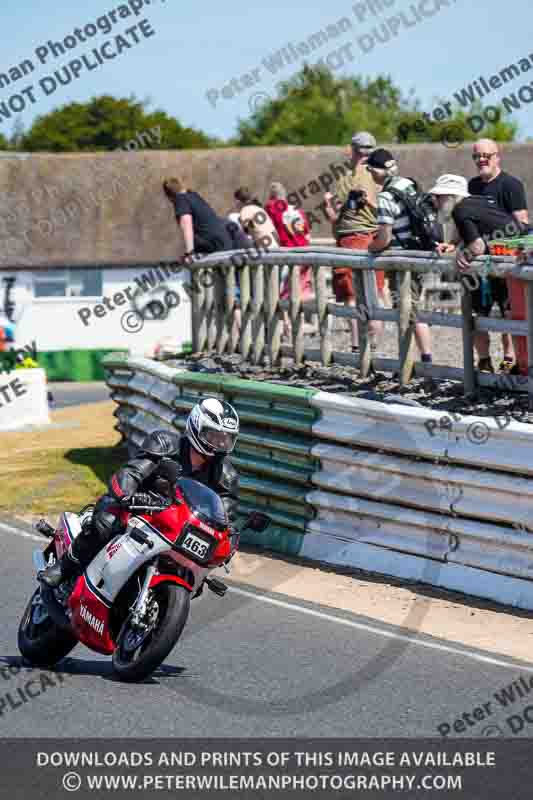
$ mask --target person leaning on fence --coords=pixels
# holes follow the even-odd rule
[[[437,249],[440,254],[456,251],[456,260],[459,271],[463,273],[470,268],[472,259],[488,253],[488,241],[497,237],[499,232],[507,230],[510,224],[518,224],[510,214],[497,208],[490,198],[469,195],[467,180],[461,176],[446,174],[439,178],[429,193],[434,196],[439,210],[439,220],[446,225],[453,223],[455,230],[451,237],[451,243],[438,245]],[[489,292],[485,292],[479,278],[472,276],[472,308],[478,315],[488,317],[495,302],[499,305],[502,316],[504,318],[507,302],[507,293],[503,290],[505,286],[504,282],[488,282]],[[488,336],[481,336],[476,333],[474,337],[474,344],[478,354],[478,367],[479,371],[494,372],[490,357]],[[516,366],[509,370],[513,375],[518,372]],[[524,226],[520,225],[519,233]]]
[[[501,170],[501,155],[497,143],[489,139],[479,139],[473,146],[472,158],[476,165],[479,174],[468,182],[469,195],[482,196],[494,201],[498,209],[512,216],[520,227],[527,225],[529,220],[528,215],[526,194],[523,183],[517,178]],[[516,360],[516,353],[520,348],[520,337],[512,337],[507,333],[503,333],[502,340],[504,357],[499,366],[499,372],[511,372]],[[504,278],[489,277],[488,281],[490,290],[494,296],[503,298],[505,309],[505,317],[511,318],[508,280]],[[489,356],[490,341],[488,332],[477,332],[476,336],[481,350],[487,353],[487,360],[482,366],[489,371],[493,371]],[[478,308],[481,304],[481,287],[473,297],[473,302]],[[513,236],[512,231],[508,235]]]
[[[181,179],[174,177],[163,181],[163,189],[167,198],[173,203],[177,223],[183,235],[185,249],[184,260],[185,265],[193,263],[195,254],[210,254],[216,252],[240,249],[246,246],[246,238],[237,225],[218,216],[212,207],[197,192],[185,189]],[[234,330],[234,336],[239,334],[241,322],[240,309],[236,308],[233,318]],[[238,274],[237,274],[235,296],[238,303],[240,299]]]
[[[373,240],[368,247],[369,252],[377,253],[391,246],[406,247],[413,238],[410,218],[405,204],[387,189],[394,189],[399,192],[416,193],[416,187],[411,179],[400,177],[397,162],[388,150],[380,148],[374,151],[367,160],[367,168],[380,188],[377,199],[377,231]],[[421,355],[422,363],[432,364],[431,343],[431,335],[428,325],[424,323],[415,323],[415,338]],[[411,282],[411,292],[421,297],[423,288],[423,278],[421,274],[412,273]],[[396,287],[390,287],[393,299],[393,307],[398,308],[398,292]],[[389,274],[389,280],[398,275],[394,272]]]
[[[197,192],[186,189],[181,179],[175,177],[163,181],[163,188],[166,195],[173,205],[178,226],[183,234],[185,249],[185,262],[190,263],[194,260],[194,253],[206,254],[233,249],[233,241],[226,222],[218,216],[212,207]]]
[[[338,247],[360,250],[367,250],[377,229],[376,215],[378,187],[366,167],[368,156],[376,147],[376,139],[369,132],[360,132],[353,135],[351,142],[352,172],[339,178],[335,187],[335,195],[329,192],[324,195],[326,215],[332,223],[333,233]],[[337,302],[344,302],[350,306],[355,306],[355,294],[353,284],[353,274],[351,268],[333,268],[333,288]],[[376,337],[382,333],[384,327],[382,321],[369,321],[368,328],[371,339],[371,349],[376,350]],[[377,292],[381,297],[384,289],[384,275],[383,270],[369,273],[375,276]],[[352,352],[358,352],[358,335],[356,319],[351,319]],[[335,197],[338,211],[332,206]]]

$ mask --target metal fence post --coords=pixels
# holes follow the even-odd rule
[[[465,397],[476,392],[476,376],[474,364],[474,331],[475,323],[472,311],[472,296],[471,291],[465,282],[461,281],[462,286],[461,301],[462,320],[463,358],[464,380],[463,378],[464,392]]]
[[[252,307],[253,311],[252,322],[252,333],[253,339],[252,360],[254,364],[259,364],[263,354],[265,343],[264,304],[264,269],[262,264],[258,264],[253,266],[253,277],[252,281],[253,285],[253,298]]]
[[[192,349],[193,353],[199,353],[203,351],[206,344],[207,336],[206,301],[206,290],[202,283],[198,280],[198,276],[201,270],[190,270],[191,278],[191,329]]]
[[[533,285],[532,281],[527,281],[527,306],[528,328],[528,410],[533,413]]]
[[[248,263],[245,263],[240,272],[240,296],[241,318],[240,351],[243,361],[248,358],[252,342],[251,296],[250,273],[250,267]]]
[[[216,292],[216,271],[212,267],[209,271],[209,275],[211,279],[209,285],[206,285],[205,294],[205,318],[207,341],[207,348],[210,352],[215,348],[217,340],[217,315]]]
[[[323,366],[330,366],[332,358],[332,345],[331,341],[329,320],[330,320],[327,304],[326,267],[318,265],[314,265],[313,270],[317,310],[318,326],[320,338],[321,359]]]
[[[400,381],[400,385],[405,386],[410,380],[412,376],[414,365],[414,325],[412,317],[411,276],[411,270],[399,272],[399,325],[398,329],[399,341]]]
[[[226,283],[225,276],[218,264],[215,273],[215,298],[217,327],[216,344],[216,350],[219,355],[225,352],[227,343],[229,338],[227,329],[226,312]]]
[[[268,351],[271,365],[278,365],[280,353],[281,321],[278,308],[280,290],[279,281],[279,265],[268,265],[266,268],[266,286],[265,311]]]
[[[301,366],[304,359],[304,315],[301,310],[300,277],[300,265],[293,265],[289,268],[290,304],[291,329],[295,366]]]

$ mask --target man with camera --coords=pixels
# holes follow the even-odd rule
[[[375,138],[369,132],[359,132],[352,137],[351,145],[353,172],[338,178],[335,189],[335,196],[330,193],[324,195],[326,213],[333,226],[334,236],[339,247],[366,251],[377,229],[376,217],[377,197],[377,187],[366,167],[367,158],[377,145]],[[335,268],[333,272],[333,288],[337,302],[344,302],[351,306],[355,306],[355,295],[351,268]],[[374,340],[383,330],[383,323],[379,321],[369,321],[369,334]],[[358,352],[357,322],[354,317],[351,321],[352,339],[352,352]],[[384,290],[384,272],[380,271],[375,273],[379,295]],[[336,208],[332,207],[334,196]],[[376,349],[375,340],[371,346]]]

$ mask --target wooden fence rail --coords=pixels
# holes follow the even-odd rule
[[[194,352],[241,353],[244,358],[258,365],[266,355],[271,364],[277,364],[282,356],[291,356],[297,366],[307,360],[317,360],[326,366],[336,363],[358,367],[363,377],[367,376],[373,365],[377,370],[398,371],[402,385],[408,384],[414,374],[463,380],[465,394],[472,394],[478,386],[500,386],[503,377],[475,371],[473,343],[475,331],[498,331],[528,337],[529,376],[505,376],[506,389],[529,392],[530,406],[533,410],[533,266],[517,264],[514,257],[475,258],[467,275],[463,280],[461,315],[418,310],[411,296],[411,273],[452,273],[454,268],[454,257],[414,251],[390,250],[384,255],[374,256],[362,251],[313,246],[306,248],[285,249],[267,252],[241,251],[218,253],[203,258],[190,266],[194,276],[192,296],[192,339]],[[503,277],[509,275],[527,281],[528,321],[482,318],[473,315],[470,286],[475,275]],[[414,324],[421,321],[436,326],[462,328],[463,369],[450,365],[424,365],[414,360]],[[367,320],[393,321],[398,325],[398,359],[375,358],[371,352]],[[327,272],[335,267],[350,267],[353,272],[358,308],[336,304],[328,294]],[[360,354],[334,351],[332,341],[332,319],[336,318],[358,319]],[[374,270],[396,271],[399,275],[399,296],[398,311],[377,306]],[[304,313],[317,314],[321,348],[305,350],[304,345]],[[315,300],[303,302],[300,295],[299,271],[301,266],[312,266],[314,276]],[[288,265],[290,293],[289,300],[280,300],[280,267]],[[280,344],[284,312],[288,312],[291,323],[291,345]],[[240,336],[235,325],[235,313],[239,307],[241,316]],[[240,291],[240,303],[235,300],[237,274]]]

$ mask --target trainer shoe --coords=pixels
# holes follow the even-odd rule
[[[484,358],[480,358],[478,362],[478,371],[483,372],[490,373],[494,373],[493,365],[490,357],[486,357]]]
[[[518,366],[512,359],[505,357],[500,363],[497,371],[501,374],[517,375],[521,373]]]

